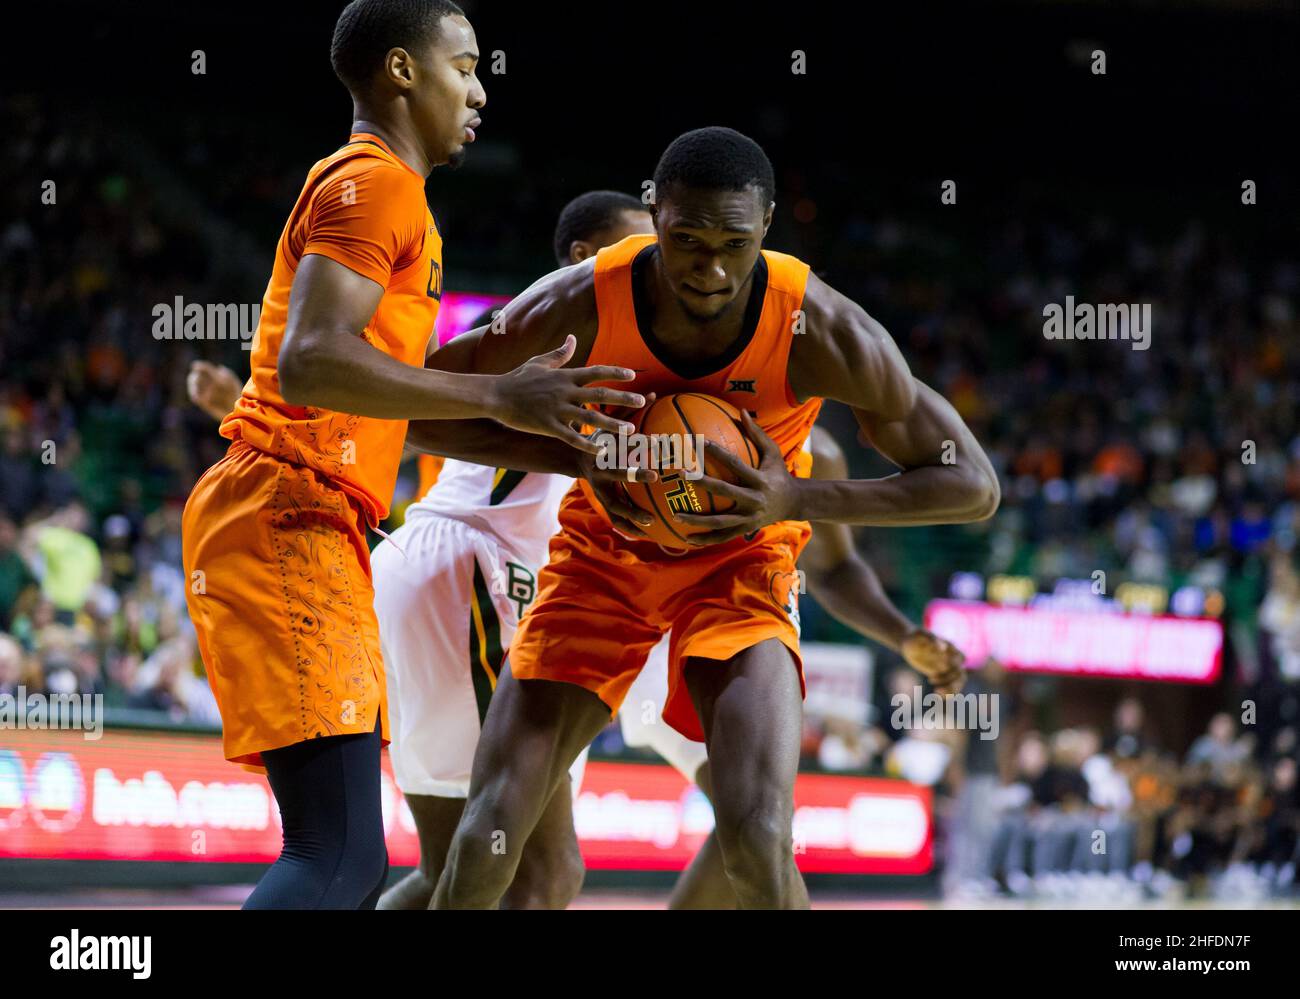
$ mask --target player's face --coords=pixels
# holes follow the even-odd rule
[[[458,15],[442,18],[437,40],[422,59],[419,81],[411,96],[412,115],[431,162],[457,165],[464,158],[466,145],[475,139],[474,131],[480,124],[478,110],[486,104],[486,94],[475,74],[479,53],[474,31],[468,20]]]
[[[653,214],[663,272],[685,316],[702,323],[719,318],[732,307],[754,268],[772,215],[772,203],[765,205],[757,187],[751,187],[741,192],[680,189],[662,194]]]

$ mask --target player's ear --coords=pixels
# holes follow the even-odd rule
[[[401,89],[408,89],[414,86],[416,68],[414,59],[405,49],[397,47],[389,50],[385,57],[384,64],[385,75],[390,82]]]
[[[771,201],[767,207],[763,219],[763,234],[766,235],[774,216],[775,201]]]
[[[571,243],[569,253],[569,260],[571,264],[579,263],[591,255],[591,249],[589,244],[584,241],[575,241]]]

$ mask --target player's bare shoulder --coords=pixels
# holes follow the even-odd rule
[[[594,278],[594,259],[580,263],[560,268],[540,278],[508,304],[497,317],[484,338],[500,338],[504,347],[508,341],[511,354],[520,354],[520,361],[561,346],[566,336],[572,333],[579,341],[569,367],[585,365],[595,339],[598,324]]]
[[[789,383],[800,401],[817,395],[898,420],[910,412],[915,400],[915,387],[907,365],[888,331],[857,304],[815,275],[810,273],[803,300],[804,332],[794,338],[789,361]]]

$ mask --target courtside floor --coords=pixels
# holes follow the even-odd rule
[[[251,889],[250,885],[180,889],[104,889],[100,890],[0,893],[0,909],[122,910],[127,909],[237,909]],[[1229,901],[1197,899],[1118,905],[1103,905],[1001,898],[949,902],[939,898],[893,898],[871,895],[822,891],[811,895],[814,910],[946,909],[1110,909],[1125,910],[1212,909],[1300,909],[1300,899],[1270,899]],[[669,896],[667,891],[610,890],[584,891],[571,908],[593,910],[636,910],[665,908]]]

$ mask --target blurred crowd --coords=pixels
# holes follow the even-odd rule
[[[1263,215],[1198,220],[1181,211],[1145,206],[1133,192],[1103,200],[1106,208],[1056,203],[1044,214],[1041,192],[1026,191],[1024,212],[973,232],[929,223],[848,217],[821,250],[834,265],[829,278],[885,323],[900,343],[915,373],[955,403],[999,471],[1003,498],[999,515],[985,527],[873,533],[870,543],[912,611],[946,589],[956,552],[965,569],[1032,577],[1044,585],[1063,577],[1090,579],[1097,569],[1108,574],[1108,595],[1125,579],[1175,588],[1191,584],[1220,596],[1234,665],[1246,683],[1281,674],[1286,681],[1299,679],[1293,570],[1269,569],[1274,556],[1293,557],[1300,528],[1300,325],[1296,310],[1300,263],[1293,240]],[[1136,351],[1129,341],[1045,340],[1043,308],[1071,296],[1077,302],[1151,304],[1150,348]]]
[[[150,515],[134,527],[126,517],[116,513],[102,528],[100,542],[91,536],[86,507],[76,499],[42,517],[28,519],[20,530],[10,516],[0,512],[0,694],[102,695],[104,708],[152,711],[171,721],[213,725],[220,723],[211,690],[198,672],[195,640],[185,609],[182,571],[179,567],[179,510],[174,505]]]
[[[1244,700],[1238,717],[1226,712],[1214,713],[1205,730],[1184,751],[1162,739],[1137,693],[1120,698],[1108,726],[1037,727],[1027,679],[990,660],[972,674],[962,697],[987,701],[983,711],[969,710],[966,727],[910,728],[894,708],[917,694],[916,677],[905,669],[894,670],[868,728],[828,723],[821,738],[807,741],[809,757],[823,768],[865,770],[935,788],[938,844],[946,896],[973,901],[1003,895],[1075,902],[1125,903],[1182,896],[1245,900],[1293,895],[1300,856],[1300,750],[1294,723],[1267,730],[1254,723],[1257,705]]]
[[[1300,524],[1300,333],[1295,308],[1300,272],[1293,250],[1269,236],[1191,220],[1122,224],[1070,204],[1043,215],[1026,198],[1024,213],[967,231],[826,204],[800,229],[783,216],[770,241],[805,255],[891,329],[916,373],[951,399],[989,452],[1003,480],[1003,506],[993,521],[969,527],[871,533],[862,540],[891,590],[911,615],[944,589],[954,568],[1023,574],[1045,581],[1104,570],[1114,579],[1197,585],[1222,594],[1229,637],[1224,705],[1252,696],[1268,706],[1268,725],[1239,731],[1236,715],[1221,715],[1191,748],[1155,744],[1142,733],[1140,702],[1128,700],[1113,729],[1024,730],[1007,721],[996,744],[947,745],[927,734],[825,727],[810,733],[807,758],[833,769],[876,769],[947,787],[954,824],[989,817],[982,856],[952,862],[963,886],[1049,890],[1066,876],[1116,875],[1148,887],[1160,873],[1187,883],[1254,874],[1275,890],[1294,875],[1296,831],[1295,732],[1300,723],[1300,583],[1294,559]],[[0,690],[102,693],[108,706],[163,712],[175,721],[218,722],[185,611],[179,528],[181,508],[195,479],[225,450],[212,422],[187,403],[184,374],[196,356],[246,365],[239,347],[158,340],[151,335],[153,305],[171,300],[257,302],[262,292],[214,254],[214,228],[235,226],[268,256],[301,169],[215,169],[213,135],[190,135],[166,182],[141,182],[139,152],[129,163],[111,125],[64,127],[32,102],[0,102],[9,148],[0,168],[0,666]],[[1124,342],[1046,341],[1041,308],[1070,294],[1078,301],[1151,303],[1154,319],[1149,351]],[[481,214],[464,239],[475,260],[489,253]],[[810,607],[805,638],[843,637]],[[519,184],[533,218],[550,213],[535,189]],[[198,213],[168,193],[189,181]],[[458,252],[455,224],[448,226],[448,257]],[[827,198],[842,190],[828,166]],[[545,253],[547,228],[539,224],[537,254]],[[519,268],[519,233],[507,247]]]
[[[209,420],[190,410],[183,391],[190,345],[156,340],[151,335],[152,305],[180,294],[202,296],[205,261],[200,232],[159,210],[156,197],[121,164],[107,129],[54,128],[35,108],[15,102],[0,106],[4,126],[13,128],[14,146],[0,169],[5,204],[0,225],[0,692],[102,694],[107,708],[157,711],[173,720],[215,725],[219,720],[199,662],[185,607],[179,523],[184,499],[196,477],[222,450]],[[54,182],[42,203],[43,180]]]

